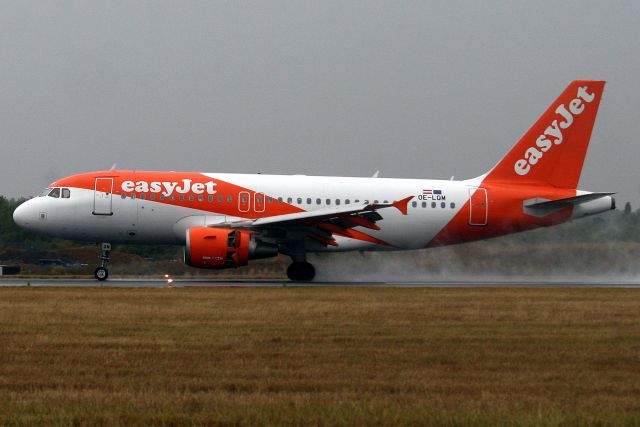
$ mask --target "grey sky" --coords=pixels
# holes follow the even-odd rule
[[[640,144],[636,143],[640,128],[640,1],[470,1],[416,2],[384,1],[173,1],[37,2],[20,0],[0,3],[0,195],[33,195],[56,178],[90,170],[107,169],[116,161],[119,168],[136,169],[367,176],[379,169],[384,177],[465,178],[479,175],[495,164],[565,87],[576,77],[608,80],[581,182],[582,189],[620,192],[619,199],[640,208]]]

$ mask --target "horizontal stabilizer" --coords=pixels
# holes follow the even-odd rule
[[[532,199],[525,201],[524,205],[526,208],[555,209],[562,208],[571,205],[575,205],[598,199],[615,194],[611,192],[595,192],[572,197],[554,200],[538,199]]]
[[[526,214],[539,217],[543,217],[567,208],[572,208],[572,217],[579,217],[607,211],[605,210],[615,209],[615,199],[611,196],[616,193],[604,192],[599,193],[587,193],[578,195],[573,197],[551,200],[540,198],[525,200],[523,204],[523,209]]]

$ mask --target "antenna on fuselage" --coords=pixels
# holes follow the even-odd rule
[[[113,171],[117,169],[116,168],[117,164],[115,163],[113,163],[113,164],[109,170],[109,171]]]
[[[380,171],[378,170],[373,174],[372,178],[378,178]]]

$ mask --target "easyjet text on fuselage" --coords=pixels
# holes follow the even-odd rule
[[[211,195],[216,193],[215,187],[216,183],[212,181],[202,183],[198,182],[194,182],[190,179],[181,179],[182,183],[177,182],[163,181],[164,182],[154,181],[150,182],[141,180],[142,181],[122,181],[121,188],[123,192],[156,193],[160,193],[167,197],[171,196],[174,192],[181,194],[191,193],[196,194],[207,194]]]

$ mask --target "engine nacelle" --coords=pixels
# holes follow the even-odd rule
[[[257,239],[254,232],[227,228],[205,227],[193,227],[186,230],[185,263],[194,267],[214,269],[234,268],[247,265],[249,260],[276,256],[278,252],[277,246],[263,242]]]

